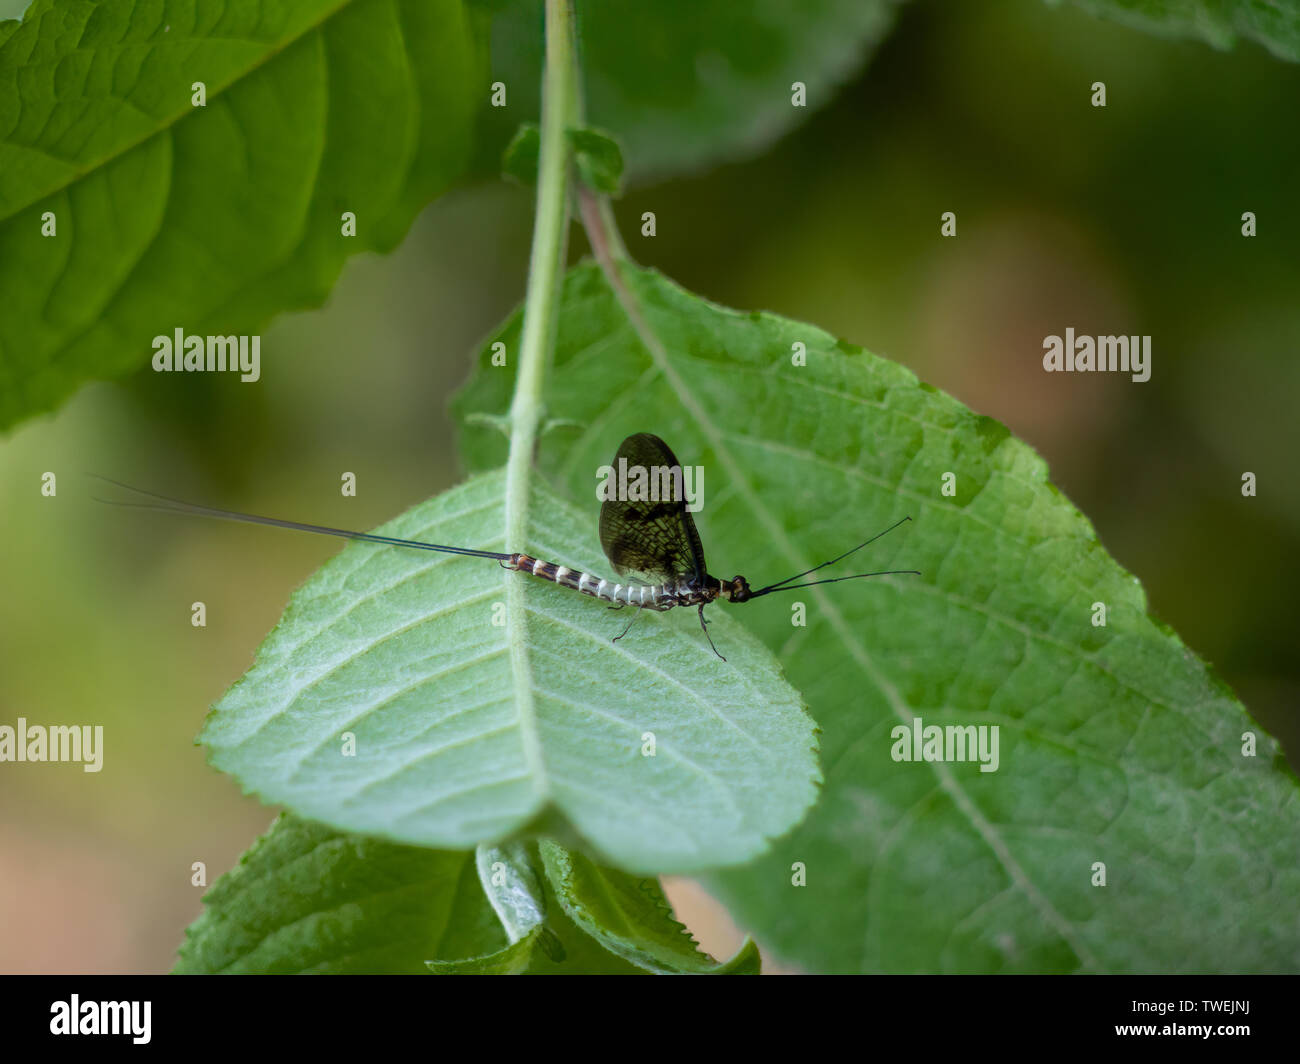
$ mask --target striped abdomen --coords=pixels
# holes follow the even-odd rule
[[[666,610],[682,603],[682,593],[668,585],[645,586],[621,584],[535,558],[525,554],[513,554],[509,560],[508,567],[619,605],[633,605],[655,610]]]

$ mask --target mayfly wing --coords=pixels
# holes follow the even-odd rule
[[[621,470],[626,469],[628,491],[618,491],[603,503],[600,516],[600,542],[606,555],[618,575],[631,575],[650,585],[703,578],[707,570],[699,534],[686,504],[683,474],[673,477],[668,471],[682,466],[663,439],[645,432],[628,436],[619,447],[612,466],[616,490]],[[640,492],[637,484],[652,485],[658,490]],[[637,470],[645,470],[643,481]],[[665,485],[675,486],[666,492]]]

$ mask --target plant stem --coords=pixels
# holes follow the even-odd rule
[[[532,468],[539,426],[543,415],[543,385],[554,347],[567,239],[571,162],[567,129],[574,121],[577,104],[577,79],[572,0],[546,0],[546,52],[543,82],[539,170],[534,231],[526,292],[518,375],[510,412],[510,444],[505,487],[505,551],[525,551],[528,546],[528,514]],[[527,766],[539,798],[545,798],[548,790],[536,712],[526,629],[526,581],[506,574],[507,638],[517,714]]]
[[[618,229],[608,197],[580,185],[578,193],[580,217],[594,256],[607,277],[613,272],[615,263],[631,261]]]
[[[534,233],[526,292],[518,376],[510,413],[510,443],[506,489],[506,550],[525,550],[527,529],[528,486],[539,427],[543,413],[543,386],[554,343],[566,246],[571,161],[566,129],[575,120],[577,75],[571,0],[546,0],[546,53],[540,134],[540,153]]]

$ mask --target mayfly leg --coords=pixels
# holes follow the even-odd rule
[[[638,605],[636,611],[631,619],[620,634],[612,639],[611,642],[616,642],[625,636],[639,618],[643,608]]]
[[[704,604],[700,604],[699,609],[699,617],[702,629],[710,646],[717,657],[725,662],[727,659],[723,656],[718,651],[709,634],[707,622],[704,613]]]

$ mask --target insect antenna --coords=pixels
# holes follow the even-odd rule
[[[779,586],[773,586],[754,592],[750,595],[751,599],[768,593],[791,590],[861,578],[889,575],[922,575],[918,570],[896,570],[894,571],[882,571],[858,574],[809,582],[808,583]]]
[[[826,567],[834,564],[877,540],[912,519],[909,514],[881,532],[838,556],[800,573],[796,574],[756,591],[751,592],[750,599],[773,592],[813,586],[845,580],[884,575],[921,575],[919,571],[909,570],[873,572],[796,584],[790,583]]]
[[[143,509],[175,514],[185,514],[210,518],[265,525],[374,543],[505,561],[511,558],[511,554],[436,544],[303,523],[193,504],[151,492],[93,473],[87,473],[94,478],[152,500],[134,502],[95,497],[97,501],[115,506]]]

